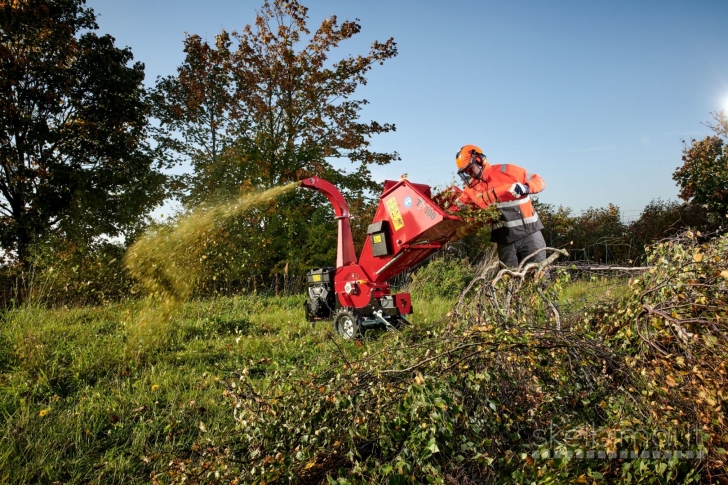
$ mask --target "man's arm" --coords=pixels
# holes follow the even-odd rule
[[[458,189],[457,196],[457,203],[460,205],[472,205],[473,203],[472,199],[471,198],[468,193],[465,192]]]
[[[432,197],[432,199],[436,204],[447,212],[454,212],[458,211],[461,205],[466,204],[460,200],[463,198],[469,200],[469,198],[459,187],[452,185]]]
[[[529,187],[529,193],[536,193],[540,192],[545,189],[546,184],[543,178],[536,174],[530,174],[526,172],[524,177],[524,181],[523,183]]]
[[[521,167],[510,164],[506,164],[504,172],[507,173],[516,183],[504,189],[511,193],[517,198],[524,196],[524,195],[513,194],[516,190],[515,184],[520,184],[527,187],[527,194],[536,193],[541,192],[545,187],[545,181],[538,175],[529,173]],[[523,186],[519,189],[522,190]]]

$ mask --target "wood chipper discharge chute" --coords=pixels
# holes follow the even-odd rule
[[[323,193],[332,204],[338,224],[337,260],[335,268],[316,268],[307,273],[309,299],[305,303],[307,319],[312,322],[333,317],[335,330],[345,338],[356,338],[364,328],[377,326],[398,327],[406,321],[404,316],[413,312],[410,293],[391,294],[388,280],[420,263],[447,243],[458,239],[473,229],[458,217],[448,214],[432,200],[430,186],[412,183],[405,179],[398,181],[386,181],[374,219],[368,227],[367,235],[360,256],[356,257],[349,219],[350,215],[346,200],[334,185],[316,176],[302,180],[302,186]]]

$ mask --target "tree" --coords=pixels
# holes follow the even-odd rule
[[[240,173],[229,159],[223,161],[221,155],[233,155],[232,119],[230,112],[233,107],[235,92],[234,81],[231,74],[231,56],[229,35],[224,32],[218,35],[215,49],[195,35],[186,37],[184,44],[185,61],[178,69],[178,75],[159,79],[151,95],[154,116],[160,121],[160,127],[153,132],[159,148],[159,153],[170,164],[182,163],[190,165],[194,171],[194,177],[187,177],[187,186],[192,191],[191,199],[199,200],[198,192],[209,194],[209,180],[215,181],[215,188],[235,186],[235,181],[248,179],[248,173]]]
[[[548,246],[567,249],[570,253],[569,260],[576,261],[587,260],[605,262],[628,262],[632,250],[626,238],[626,227],[621,221],[619,207],[611,204],[603,208],[591,208],[581,211],[580,215],[572,215],[571,209],[560,206],[557,208],[552,205],[535,201],[534,205],[544,225],[542,232]]]
[[[703,205],[712,213],[724,218],[728,210],[728,147],[725,142],[728,137],[728,116],[722,111],[713,115],[717,124],[708,125],[715,132],[717,136],[709,136],[700,141],[692,140],[690,146],[685,146],[683,150],[683,166],[677,168],[673,174],[673,178],[680,188],[679,197],[688,202],[695,205]]]
[[[381,63],[397,54],[396,45],[391,38],[384,43],[374,42],[368,55],[350,56],[334,62],[329,59],[330,53],[342,42],[359,33],[361,26],[349,20],[339,24],[335,16],[325,19],[303,48],[298,49],[303,37],[311,35],[306,26],[307,9],[295,1],[276,0],[271,4],[266,2],[256,17],[255,26],[247,25],[241,34],[223,31],[217,36],[214,48],[195,34],[184,39],[186,58],[177,75],[160,80],[154,93],[155,115],[162,125],[157,138],[171,160],[185,160],[192,165],[193,175],[188,181],[189,198],[197,202],[220,190],[236,192],[243,183],[267,187],[313,175],[333,177],[349,189],[358,191],[374,188],[369,176],[367,164],[385,164],[398,159],[397,153],[378,153],[369,149],[371,135],[394,131],[395,125],[359,121],[359,112],[368,101],[350,99],[359,85],[366,84],[365,75],[375,63]],[[346,157],[359,166],[342,179],[344,174],[333,169],[328,159]]]
[[[392,38],[383,43],[374,41],[368,54],[333,60],[329,58],[340,43],[357,35],[362,27],[354,21],[339,22],[335,16],[325,19],[313,34],[307,28],[307,9],[295,1],[276,0],[264,3],[255,20],[254,26],[247,25],[241,33],[221,31],[212,46],[196,35],[187,36],[184,43],[185,58],[176,75],[160,79],[152,94],[155,116],[160,122],[154,136],[168,163],[184,162],[192,166],[192,173],[185,180],[183,200],[189,207],[254,188],[265,188],[317,175],[337,185],[348,198],[352,206],[367,212],[370,195],[381,188],[371,179],[368,166],[398,160],[398,153],[380,153],[371,149],[370,137],[395,130],[395,125],[360,121],[360,112],[368,101],[352,99],[357,87],[366,83],[366,75],[376,62],[380,64],[398,54]],[[268,276],[271,272],[298,272],[308,266],[327,264],[335,247],[336,228],[328,201],[318,194],[300,191],[286,195],[276,203],[275,210],[260,210],[254,219],[240,219],[235,229],[228,230],[224,245],[241,248],[256,256],[256,275]],[[353,163],[353,170],[335,169],[331,160],[347,158]],[[241,278],[242,262],[224,266],[239,274],[228,278]],[[351,221],[356,226],[369,223],[362,218]]]
[[[27,263],[28,249],[33,242],[49,234],[87,241],[101,234],[116,236],[130,230],[147,211],[164,198],[165,176],[161,174],[146,145],[149,107],[143,86],[144,67],[141,63],[129,64],[133,59],[131,50],[115,48],[113,36],[98,36],[92,31],[98,28],[93,10],[85,7],[85,0],[0,0],[0,243],[5,251],[13,251],[20,262]]]

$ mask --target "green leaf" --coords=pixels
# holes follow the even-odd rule
[[[437,445],[434,437],[430,439],[428,443],[427,448],[427,449],[431,451],[434,455],[434,453],[438,453],[440,451]]]

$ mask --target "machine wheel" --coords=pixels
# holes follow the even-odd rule
[[[361,324],[360,319],[351,308],[341,308],[335,312],[334,327],[337,333],[339,333],[344,339],[351,340],[359,338],[361,335]]]
[[[304,311],[306,320],[310,323],[311,327],[313,328],[315,323],[315,319],[311,313],[310,310],[309,302],[308,301],[304,301],[303,305],[304,307]]]

